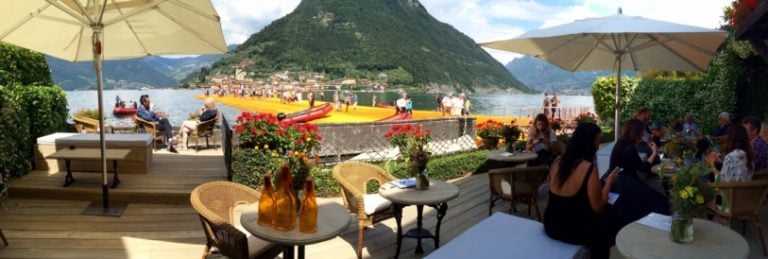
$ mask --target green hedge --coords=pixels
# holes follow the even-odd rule
[[[667,125],[680,120],[689,112],[693,113],[702,132],[707,133],[716,126],[716,118],[718,113],[725,111],[733,114],[736,108],[737,98],[737,83],[744,73],[741,60],[734,49],[738,45],[730,42],[716,54],[707,72],[700,77],[651,79],[646,78],[625,81],[628,85],[623,84],[623,107],[621,115],[621,120],[626,120],[632,117],[634,112],[641,107],[647,107],[651,109],[653,117],[652,122]],[[604,125],[610,125],[605,122],[613,123],[613,107],[615,78],[598,78],[594,84],[592,92],[596,111]],[[752,98],[763,98],[758,101],[754,101],[754,106],[764,110],[764,95]],[[763,113],[750,114],[752,115],[762,115]]]
[[[52,133],[64,130],[66,126],[66,120],[68,112],[66,95],[59,87],[31,86],[0,87],[0,172],[12,176],[21,176],[27,174],[31,166],[34,147],[37,138]]]
[[[0,172],[4,177],[11,176],[20,176],[25,174],[31,169],[31,164],[28,155],[32,149],[28,144],[32,138],[30,134],[29,119],[25,114],[20,104],[19,97],[12,91],[5,87],[0,86]]]
[[[0,42],[0,85],[53,85],[50,70],[42,54]]]
[[[592,89],[592,95],[596,113],[599,117],[600,121],[603,125],[613,125],[615,115],[614,110],[615,98],[616,76],[610,76],[608,77],[598,77],[593,84]],[[640,80],[638,77],[622,76],[622,81],[620,93],[622,107],[626,107],[628,102],[632,99],[637,85]],[[621,108],[626,112],[627,108]],[[622,112],[622,120],[623,116],[624,112]]]

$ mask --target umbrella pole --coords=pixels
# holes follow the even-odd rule
[[[614,137],[615,137],[614,141],[618,141],[620,128],[620,113],[621,107],[620,98],[621,76],[621,54],[616,53],[616,68],[617,66],[616,74],[616,78],[615,101],[615,124]]]
[[[109,197],[107,172],[105,135],[103,99],[103,85],[102,70],[103,66],[102,57],[102,25],[92,25],[93,33],[93,63],[95,71],[97,83],[97,88],[99,119],[99,135],[101,162],[102,178],[102,206],[98,206],[97,202],[93,202],[85,210],[82,214],[89,215],[121,216],[127,205],[123,203],[113,204],[117,206],[110,208]]]

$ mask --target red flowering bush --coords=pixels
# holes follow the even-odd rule
[[[744,23],[757,8],[762,1],[760,0],[737,0],[732,3],[730,17],[730,21],[732,26],[734,30],[738,30],[740,26]]]
[[[409,159],[411,155],[411,151],[419,150],[423,150],[423,148],[431,139],[431,130],[423,128],[421,125],[415,126],[412,124],[408,124],[402,125],[398,124],[391,127],[389,131],[383,136],[388,139],[393,147],[398,147],[400,151],[401,156],[407,159]]]
[[[496,121],[492,120],[488,120],[482,123],[478,123],[476,126],[477,135],[482,138],[499,138],[503,137],[503,123]]]
[[[236,118],[237,126],[234,127],[234,131],[238,134],[239,146],[243,148],[250,148],[274,151],[278,153],[283,153],[292,150],[305,153],[310,152],[319,147],[319,142],[322,138],[317,132],[317,126],[308,123],[302,124],[294,124],[290,125],[279,122],[275,116],[271,114],[262,114],[245,112]]]

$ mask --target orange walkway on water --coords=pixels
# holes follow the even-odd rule
[[[292,103],[284,104],[277,98],[259,98],[224,96],[226,97],[213,97],[216,102],[228,106],[245,111],[276,114],[282,112],[287,114],[304,110],[309,108],[308,100],[302,100],[301,104]],[[311,122],[320,124],[325,123],[366,122],[376,121],[394,115],[394,109],[365,106],[358,106],[355,111],[350,105],[348,112],[345,112],[346,108],[344,105],[341,112],[336,111],[335,109],[322,118],[313,121]],[[443,117],[441,112],[422,110],[413,110],[413,119],[426,119],[439,118]],[[508,123],[515,117],[507,116],[472,115],[478,122],[482,122],[491,119]],[[523,117],[515,123],[522,126],[528,124],[529,118]],[[316,101],[315,105],[321,105],[327,102]],[[201,95],[197,98],[202,99],[207,98]]]

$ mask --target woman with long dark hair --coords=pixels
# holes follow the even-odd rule
[[[719,176],[721,182],[748,181],[752,179],[754,168],[754,153],[752,149],[746,129],[741,124],[732,124],[727,128],[725,140],[722,146],[722,153],[726,154],[723,160],[722,170],[718,171],[715,169],[714,164],[717,158],[715,152],[710,152],[705,159],[712,169],[714,174]]]
[[[549,173],[549,201],[543,219],[546,234],[550,237],[564,242],[592,247],[593,253],[593,258],[607,258],[608,251],[606,247],[598,246],[602,232],[602,218],[601,214],[607,202],[610,189],[617,177],[617,173],[612,173],[606,177],[605,185],[601,185],[598,172],[594,162],[599,143],[599,136],[601,132],[598,126],[592,123],[579,123],[562,157],[554,161]]]
[[[652,154],[645,154],[643,158],[635,146],[642,141],[646,126],[643,122],[637,119],[629,119],[626,123],[617,142],[612,151],[610,159],[609,170],[618,167],[623,168],[623,173],[633,177],[638,178],[638,172],[649,173],[651,167],[657,156],[657,147],[653,141],[649,141],[648,145]]]
[[[642,141],[646,126],[643,122],[637,119],[631,119],[626,122],[619,139],[614,146],[610,157],[609,171],[618,168],[623,168],[611,190],[611,191],[619,196],[614,203],[606,209],[605,218],[606,235],[604,242],[607,247],[611,247],[615,242],[615,238],[619,230],[628,224],[637,220],[653,212],[666,215],[670,214],[668,200],[663,194],[650,187],[640,179],[638,172],[648,173],[652,163],[656,160],[657,148],[653,141],[647,142],[652,152],[642,157],[635,146]]]

